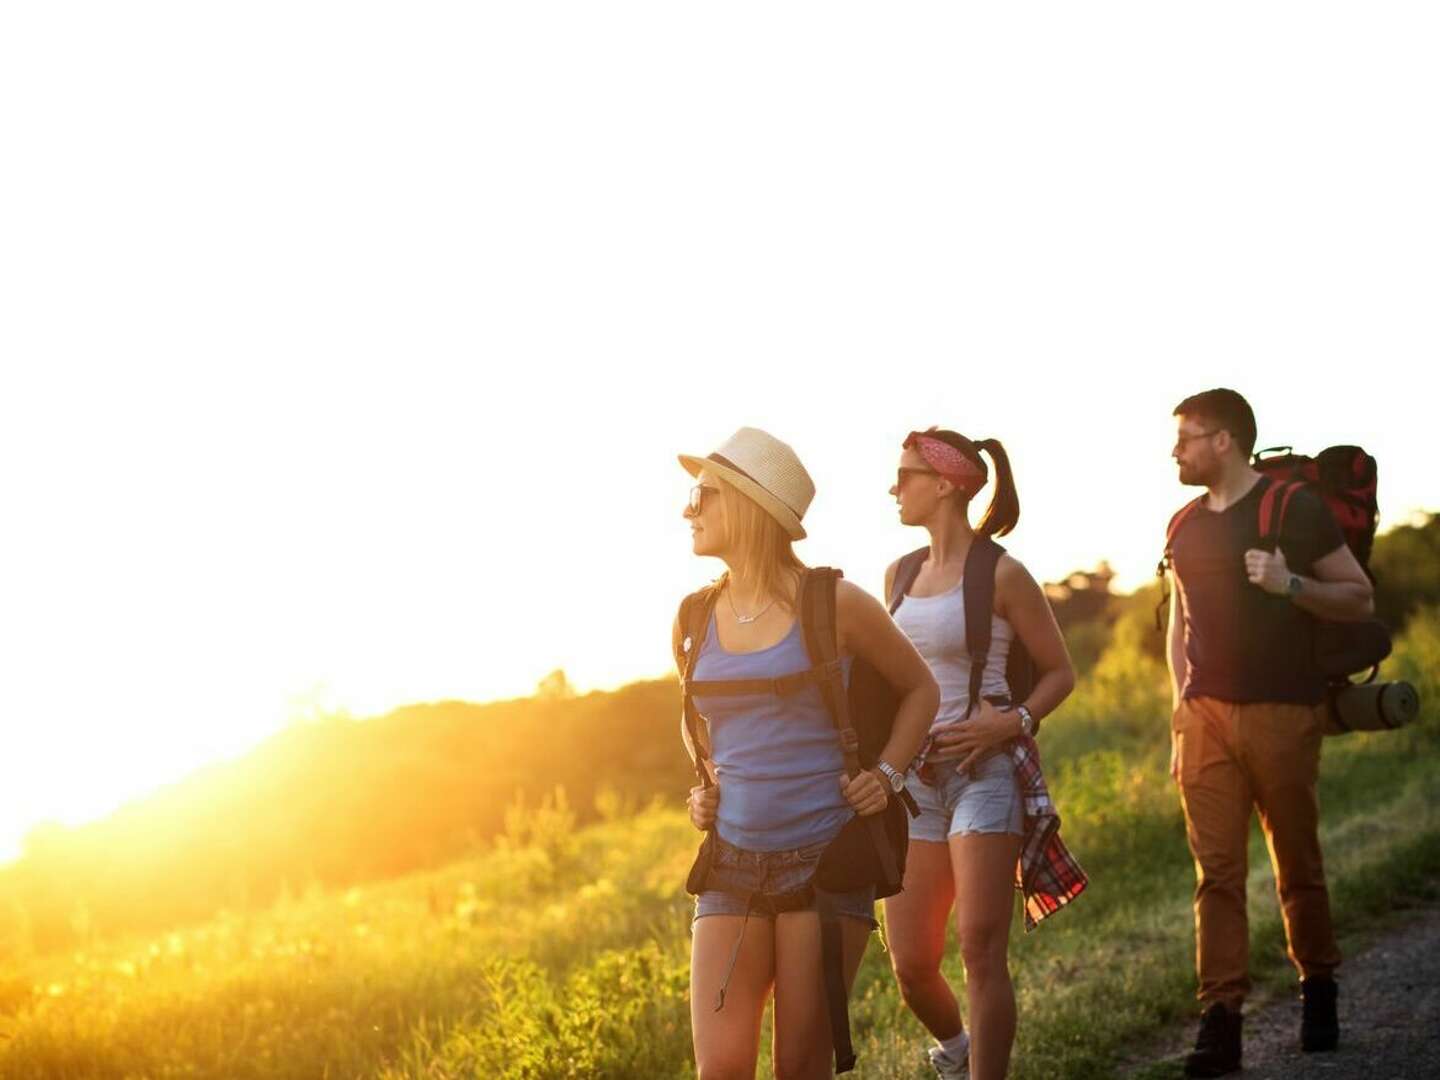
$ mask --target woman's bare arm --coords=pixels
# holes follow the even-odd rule
[[[1023,732],[1020,716],[1015,707],[1023,703],[1037,721],[1054,710],[1074,688],[1075,676],[1067,648],[1043,590],[1021,563],[1005,554],[997,566],[995,612],[1010,623],[1034,662],[1039,676],[1025,700],[1003,709],[985,702],[978,703],[975,715],[964,723],[950,726],[936,741],[943,758],[959,756],[958,768],[969,768],[989,752]]]

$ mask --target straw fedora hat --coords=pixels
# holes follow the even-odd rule
[[[802,539],[807,535],[801,521],[815,493],[813,481],[791,446],[756,428],[742,427],[714,452],[704,457],[681,454],[678,461],[694,477],[704,468],[722,478],[751,499],[780,523],[792,539]]]

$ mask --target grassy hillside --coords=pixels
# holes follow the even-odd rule
[[[696,839],[673,798],[627,814],[623,797],[603,795],[582,805],[597,823],[576,829],[576,812],[562,796],[510,808],[492,841],[442,868],[365,886],[328,889],[317,876],[264,909],[252,904],[169,933],[102,936],[91,930],[61,953],[12,940],[0,978],[0,1077],[689,1077],[687,956],[689,903],[680,884]],[[1176,796],[1165,772],[1167,696],[1160,666],[1138,637],[1141,619],[1121,616],[1111,643],[1065,708],[1046,725],[1041,740],[1069,841],[1094,878],[1088,894],[1013,947],[1022,1019],[1014,1074],[1020,1078],[1105,1077],[1135,1040],[1192,1008],[1190,868]],[[1416,615],[1386,674],[1416,681],[1427,701],[1423,722],[1405,731],[1327,740],[1323,771],[1324,839],[1341,930],[1410,900],[1440,868],[1440,776],[1432,763],[1440,740],[1440,610]],[[923,1032],[900,1004],[877,938],[860,974],[852,1012],[863,1077],[923,1077]],[[1265,852],[1257,834],[1252,850],[1251,890],[1257,973],[1262,980],[1289,979]],[[659,741],[669,755],[678,753],[669,718]]]
[[[267,904],[288,890],[347,886],[441,865],[483,844],[503,829],[505,808],[521,796],[537,797],[561,784],[588,820],[596,794],[607,790],[634,804],[658,795],[678,798],[693,781],[678,739],[675,683],[664,679],[578,697],[546,696],[482,705],[455,702],[410,706],[368,721],[334,718],[289,729],[238,761],[207,769],[100,822],[73,829],[47,828],[30,835],[24,860],[0,872],[0,964],[11,953],[82,945],[92,936],[163,928],[208,916],[221,908],[241,909]]]

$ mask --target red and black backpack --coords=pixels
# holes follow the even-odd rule
[[[1340,528],[1346,542],[1367,574],[1378,520],[1377,487],[1377,466],[1375,458],[1358,446],[1340,445],[1327,448],[1314,457],[1293,453],[1292,447],[1277,447],[1259,451],[1253,457],[1253,468],[1282,485],[1280,516],[1283,520],[1284,506],[1295,489],[1307,483],[1320,495]],[[1262,536],[1266,535],[1262,519]]]
[[[1378,518],[1376,460],[1359,446],[1339,445],[1327,448],[1314,457],[1296,453],[1288,446],[1256,451],[1251,464],[1267,486],[1259,506],[1260,547],[1273,552],[1278,544],[1285,516],[1293,496],[1307,485],[1317,492],[1339,526],[1346,544],[1373,582],[1369,564]],[[1383,625],[1374,619],[1342,623],[1318,620],[1314,663],[1332,683],[1348,683],[1350,676],[1368,671],[1370,680],[1378,673],[1378,664],[1391,652],[1391,637]],[[1165,550],[1156,572],[1162,579],[1171,566],[1173,541],[1185,522],[1207,497],[1204,493],[1177,511],[1167,527]]]

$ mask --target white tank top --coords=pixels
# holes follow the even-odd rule
[[[895,620],[927,662],[940,687],[941,701],[935,720],[936,725],[963,719],[968,706],[971,664],[967,647],[963,587],[963,582],[941,595],[928,597],[905,596],[894,615]],[[1008,622],[992,612],[991,644],[981,683],[981,696],[1008,696],[1005,669],[1014,631]]]

